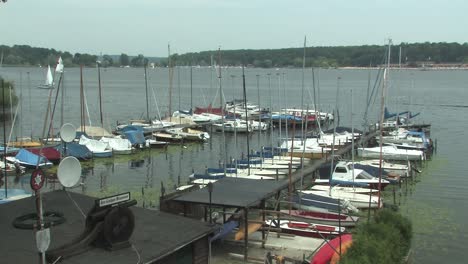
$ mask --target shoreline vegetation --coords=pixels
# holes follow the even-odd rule
[[[11,47],[0,44],[0,52],[4,66],[38,66],[55,65],[57,60],[61,55],[65,67],[77,67],[81,65],[88,67],[95,67],[98,60],[102,67],[141,67],[148,63],[151,67],[167,67],[167,57],[147,57],[142,54],[131,56],[123,53],[119,55],[104,55],[100,56],[84,53],[78,53],[72,54],[67,51],[60,51],[53,49],[33,47],[26,45],[15,45]],[[452,43],[442,42],[436,43],[427,42],[423,43],[403,43],[393,46],[391,53],[391,61],[398,62],[401,54],[401,64],[402,69],[468,69],[468,43]],[[306,67],[346,69],[362,69],[377,68],[383,64],[384,59],[383,55],[386,47],[382,45],[364,45],[360,46],[354,46],[306,47]],[[222,64],[226,66],[235,67],[243,65],[252,68],[301,68],[304,49],[300,48],[284,48],[282,49],[263,49],[221,50]],[[171,66],[188,66],[207,67],[211,65],[217,55],[217,50],[171,55]],[[401,66],[397,62],[390,67],[395,68]]]

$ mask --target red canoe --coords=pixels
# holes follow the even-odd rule
[[[310,262],[310,264],[327,264],[331,261],[333,256],[337,253],[336,252],[335,250],[339,251],[340,241],[340,237],[336,237],[323,245],[313,257]],[[343,247],[347,249],[349,245],[352,240],[352,235],[350,234],[344,234],[346,235],[341,235],[341,240],[342,252],[343,254]]]

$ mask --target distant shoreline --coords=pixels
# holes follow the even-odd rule
[[[395,70],[408,70],[431,71],[456,70],[468,70],[468,66],[452,67],[405,67],[391,66],[390,69]],[[351,70],[377,70],[383,67],[369,67],[347,66],[341,67],[314,67],[317,69],[328,69]],[[301,69],[301,67],[295,67],[291,66],[285,67],[272,67],[268,68],[256,67],[252,67],[251,65],[247,65],[246,68],[255,69]],[[7,68],[22,68],[20,67],[29,68],[47,68],[45,67],[34,66],[28,65],[3,65],[0,69],[0,71],[2,67]],[[144,68],[141,66],[111,66],[109,67],[101,67],[104,68]],[[242,66],[233,66],[225,65],[221,68],[242,68]],[[206,66],[194,65],[193,68],[209,68],[212,66]],[[153,68],[148,66],[148,69],[164,69],[168,67],[164,67],[157,66]],[[67,66],[64,68],[80,68],[80,66],[73,65],[75,66]],[[83,66],[83,68],[96,68],[98,67],[92,66]],[[178,66],[184,68],[188,68],[191,66],[184,65]],[[305,68],[311,68],[310,66]]]

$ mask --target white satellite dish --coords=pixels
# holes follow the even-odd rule
[[[58,168],[57,175],[58,179],[63,186],[66,187],[71,187],[77,184],[81,176],[81,165],[78,159],[72,156],[68,156],[61,161]]]
[[[72,142],[76,137],[76,129],[72,124],[68,123],[66,123],[61,127],[60,132],[61,139],[65,142]]]

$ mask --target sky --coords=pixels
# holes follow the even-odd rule
[[[75,1],[62,0],[9,0],[5,3],[0,3],[0,45],[28,45],[36,47],[52,48],[62,51],[96,54],[122,54],[166,57],[168,53],[168,43],[171,47],[171,53],[182,53],[221,49],[268,49],[302,47],[306,35],[308,46],[340,46],[374,44],[383,45],[390,37],[394,43],[409,42],[468,42],[468,1],[464,0],[264,0],[82,0]]]

